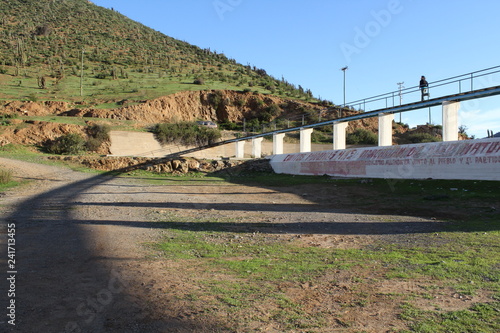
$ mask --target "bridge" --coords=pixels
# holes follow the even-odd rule
[[[358,114],[300,126],[270,131],[219,142],[204,146],[193,148],[170,154],[167,157],[180,156],[206,149],[232,143],[236,143],[236,158],[243,158],[245,141],[252,141],[252,156],[259,159],[262,154],[261,144],[264,137],[273,136],[273,154],[283,154],[283,140],[286,133],[299,131],[300,135],[300,153],[311,152],[311,135],[314,128],[333,125],[333,150],[345,149],[347,123],[351,121],[374,117],[379,117],[379,146],[392,146],[392,123],[395,114],[427,108],[441,105],[443,109],[443,141],[458,141],[458,113],[460,102],[470,100],[500,95],[500,86],[493,86],[485,88],[475,89],[483,81],[487,81],[500,73],[500,66],[489,68],[429,83],[428,88],[431,94],[441,91],[452,90],[453,93],[420,101],[420,90],[418,86],[358,100],[346,105],[357,106],[364,110],[368,107],[375,107],[375,110],[364,112]],[[418,101],[405,104],[397,105],[396,101],[404,96],[419,100]],[[378,108],[382,104],[386,104]]]

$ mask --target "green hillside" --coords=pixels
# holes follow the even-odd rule
[[[221,89],[255,91],[285,97],[314,101],[311,91],[267,75],[265,70],[239,64],[235,60],[207,49],[203,49],[167,36],[130,19],[115,11],[97,6],[86,0],[0,0],[0,100],[15,99],[83,101],[95,105],[127,99],[134,100],[149,99],[185,90]]]

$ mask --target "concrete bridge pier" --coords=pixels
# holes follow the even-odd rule
[[[242,141],[238,141],[234,144],[236,144],[236,152],[235,154],[236,158],[244,158],[244,148],[245,142],[243,139]]]
[[[345,149],[346,147],[346,129],[348,125],[348,122],[337,122],[333,124],[333,148],[334,150],[341,149]]]
[[[273,154],[283,154],[284,152],[284,146],[283,142],[284,142],[285,133],[276,133],[274,134],[273,135]]]
[[[443,137],[443,141],[458,141],[458,111],[460,107],[460,102],[448,101],[442,102],[442,111]]]
[[[261,158],[262,156],[262,145],[263,137],[258,137],[260,138],[253,138],[252,141],[252,156],[255,158]]]
[[[312,127],[307,129],[301,128],[300,131],[300,152],[311,152],[311,136],[313,131]]]
[[[392,141],[392,123],[394,119],[394,114],[390,113],[388,113],[382,114],[384,113],[378,115],[379,122],[378,145],[379,146],[392,146],[393,142]]]

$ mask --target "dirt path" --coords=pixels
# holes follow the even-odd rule
[[[38,165],[0,158],[0,167],[12,169],[20,180],[31,180],[30,184],[5,192],[1,198],[2,232],[6,233],[6,224],[15,224],[15,297],[6,299],[9,287],[4,278],[1,284],[1,308],[5,310],[10,299],[15,299],[15,328],[7,323],[8,318],[2,315],[0,326],[15,332],[216,332],[223,325],[174,298],[173,289],[186,288],[183,274],[171,274],[177,269],[181,271],[182,267],[150,257],[151,253],[141,244],[160,238],[163,232],[152,221],[162,214],[169,213],[181,214],[186,217],[213,216],[244,219],[249,230],[257,223],[270,223],[282,226],[282,230],[269,230],[284,235],[309,235],[302,240],[307,245],[346,248],[360,246],[376,238],[407,232],[410,225],[413,229],[428,228],[428,220],[411,217],[395,217],[351,213],[309,200],[311,195],[322,196],[322,192],[311,186],[309,194],[302,188],[297,193],[225,183],[219,187],[195,184],[170,186],[164,185],[149,185],[139,179],[125,178],[81,173],[58,167]],[[7,251],[6,237],[2,237],[1,251],[2,273],[6,273]],[[395,313],[389,313],[380,318],[381,324]]]

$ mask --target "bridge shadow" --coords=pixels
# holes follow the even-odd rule
[[[162,307],[166,304],[175,304],[175,299],[166,293],[163,302],[159,303],[159,299],[150,299],[143,281],[137,280],[135,273],[116,264],[121,258],[103,257],[85,226],[89,224],[95,224],[96,220],[80,221],[73,216],[75,204],[84,193],[100,186],[109,184],[119,173],[131,171],[131,167],[115,172],[89,177],[55,188],[34,196],[16,205],[16,209],[2,218],[3,230],[15,229],[15,265],[8,269],[3,265],[3,281],[0,285],[0,305],[4,310],[15,300],[15,326],[6,323],[13,318],[4,317],[0,322],[0,327],[7,332],[181,332],[202,332],[229,331],[225,326],[206,318],[198,320],[165,315],[174,312]],[[0,249],[2,261],[7,257],[7,244]],[[146,228],[145,221],[138,221],[130,226]],[[8,276],[15,276],[14,284],[5,282]],[[111,225],[128,225],[122,221],[114,221]],[[15,290],[11,297],[6,297],[14,285]],[[6,275],[6,271],[14,271]]]
[[[201,222],[197,221],[187,222],[157,222],[146,226],[144,222],[140,221],[128,221],[128,222],[108,220],[98,221],[87,220],[77,221],[82,225],[88,224],[113,225],[141,228],[166,229],[179,230],[242,233],[289,234],[324,234],[347,235],[395,235],[417,233],[442,232],[448,230],[449,222],[437,221],[423,221],[387,222],[360,222],[356,221],[348,222],[286,222],[282,223],[260,222]]]

